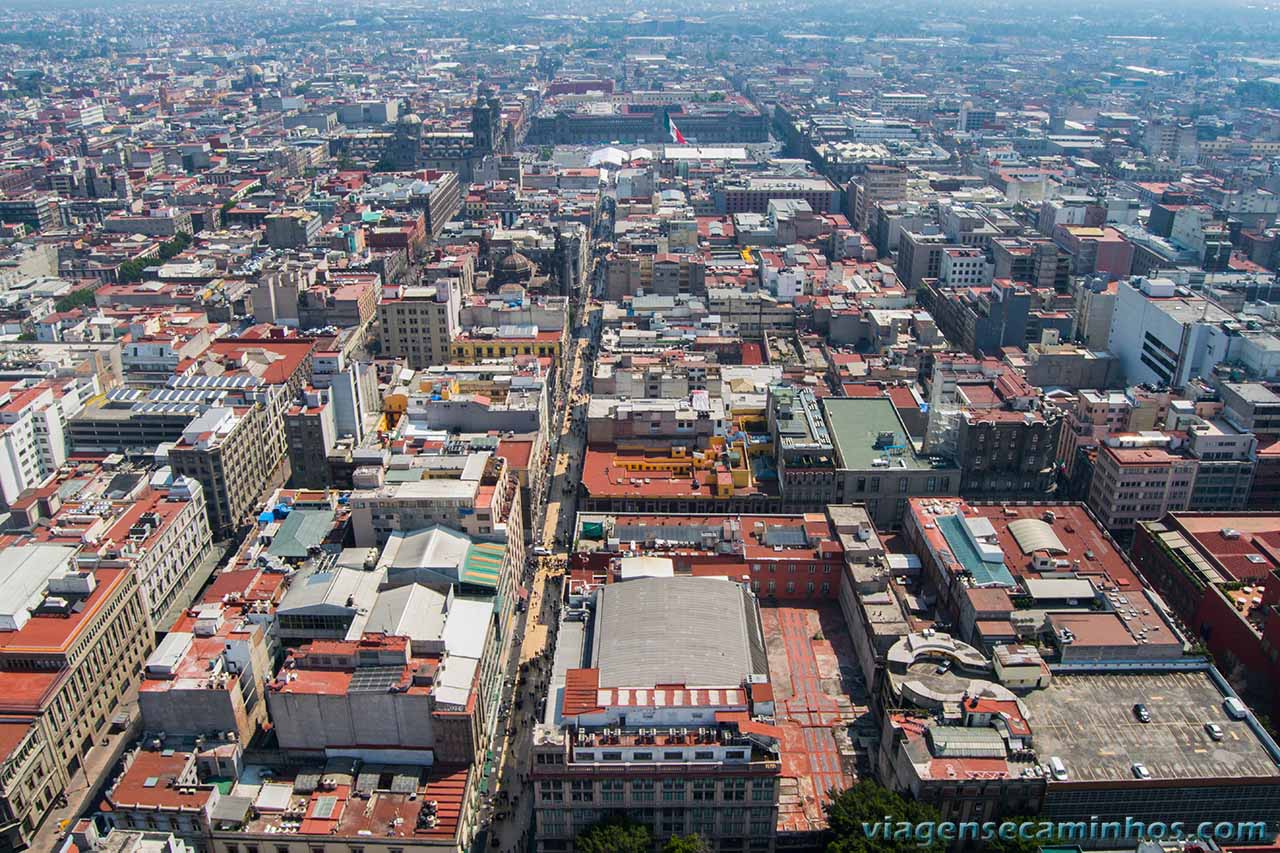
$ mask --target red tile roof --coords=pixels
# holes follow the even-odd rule
[[[3,763],[20,743],[30,729],[33,722],[30,718],[6,718],[0,720],[0,763]]]
[[[217,341],[210,345],[208,351],[239,360],[249,350],[262,350],[284,356],[267,367],[262,376],[264,382],[275,385],[285,384],[300,367],[315,346],[315,342],[309,339],[289,339],[257,338],[244,341]]]
[[[500,441],[498,446],[497,455],[505,458],[510,466],[515,469],[528,469],[534,443],[532,440],[506,439]]]
[[[214,793],[213,788],[178,783],[191,758],[191,753],[175,752],[166,755],[163,751],[139,750],[128,768],[120,777],[107,796],[107,801],[117,809],[134,806],[196,809],[204,808]]]
[[[102,606],[129,575],[128,569],[99,569],[95,570],[97,586],[85,600],[82,608],[66,616],[41,615],[33,616],[20,631],[0,633],[0,649],[9,654],[29,651],[35,653],[60,653],[69,648],[85,626],[89,624]],[[31,677],[35,673],[21,673],[25,677]]]

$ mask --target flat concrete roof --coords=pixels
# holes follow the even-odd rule
[[[1232,720],[1222,709],[1223,694],[1205,670],[1152,673],[1117,673],[1055,674],[1049,686],[1023,697],[1037,752],[1043,762],[1053,755],[1063,760],[1071,781],[1102,781],[1133,780],[1132,763],[1142,762],[1156,779],[1231,778],[1273,778],[1280,775],[1276,762],[1247,722]],[[1216,722],[1226,734],[1221,742],[1212,741],[1204,730],[1205,722]],[[1146,705],[1153,720],[1141,724],[1131,710],[1137,702]]]
[[[1280,396],[1261,383],[1257,382],[1247,383],[1225,383],[1228,389],[1246,401],[1254,403],[1262,403],[1271,404],[1280,403]]]
[[[899,460],[906,461],[905,469],[926,469],[932,467],[928,460],[917,456],[904,427],[891,400],[887,397],[877,398],[827,398],[821,400],[842,468],[853,470],[882,470],[890,474],[895,470],[904,470]],[[881,469],[873,468],[872,461],[886,455],[886,450],[873,447],[881,431],[894,433],[894,445],[903,449],[890,455],[891,465]]]

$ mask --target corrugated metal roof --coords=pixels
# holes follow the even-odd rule
[[[267,550],[270,555],[285,558],[303,559],[308,555],[308,548],[320,545],[331,530],[335,514],[332,510],[324,509],[293,510],[281,523],[279,529]]]
[[[599,669],[572,669],[566,672],[562,706],[565,717],[593,713],[601,710],[597,702],[597,696],[599,681]]]
[[[465,583],[493,588],[497,587],[507,547],[498,543],[476,542],[469,547],[463,565],[460,580]]]
[[[1007,751],[1003,738],[995,729],[983,727],[933,726],[926,731],[933,757],[1004,758]]]

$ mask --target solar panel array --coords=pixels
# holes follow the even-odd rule
[[[295,777],[293,787],[294,793],[299,794],[309,794],[315,791],[318,787],[321,780],[321,776],[320,772],[304,771],[298,773]]]
[[[333,796],[323,796],[318,798],[312,816],[315,819],[331,819],[337,807],[338,798]]]
[[[764,543],[768,546],[801,547],[807,544],[807,537],[803,528],[777,525],[768,525],[765,530],[765,538]]]
[[[367,766],[360,772],[355,784],[355,790],[360,793],[365,794],[370,794],[374,792],[377,787],[381,775],[381,771],[374,766]]]
[[[418,789],[420,773],[417,767],[403,767],[395,769],[391,784],[391,792],[398,794],[411,794]]]
[[[410,765],[390,765],[368,764],[363,766],[355,783],[355,791],[364,794],[371,794],[378,790],[388,790],[394,794],[411,795],[419,789],[420,769]]]
[[[197,388],[210,389],[239,389],[256,387],[262,384],[262,379],[247,373],[232,373],[217,376],[199,375],[192,375],[188,376],[180,375],[171,376],[167,382],[169,387]]]
[[[404,670],[403,666],[375,666],[357,668],[353,674],[349,685],[348,692],[386,692],[394,685],[400,682]]]

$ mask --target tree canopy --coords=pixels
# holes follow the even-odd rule
[[[141,280],[145,269],[155,264],[154,259],[131,259],[120,264],[117,271],[117,278],[120,283],[133,283]]]
[[[141,280],[146,269],[158,266],[164,261],[170,260],[178,255],[191,245],[193,239],[192,235],[180,231],[172,238],[161,244],[158,251],[159,258],[137,258],[122,262],[117,271],[117,278],[120,283],[133,283]]]
[[[608,818],[590,827],[578,835],[575,841],[575,850],[581,853],[650,853],[653,841],[651,831],[645,826],[625,816],[620,815]]]
[[[159,249],[159,256],[161,260],[168,260],[176,256],[189,247],[192,241],[191,235],[184,232],[179,232],[171,239],[162,243]]]
[[[707,842],[699,835],[695,833],[684,836],[673,836],[662,846],[662,853],[710,853],[711,849]]]
[[[865,780],[837,794],[826,808],[830,830],[827,853],[943,853],[946,849],[946,843],[917,835],[916,829],[934,827],[940,820],[940,813],[932,807],[901,796],[872,781]],[[901,830],[909,824],[913,830],[905,835]]]
[[[56,310],[60,312],[69,311],[79,307],[92,307],[95,303],[95,292],[93,288],[86,288],[73,291],[55,302]]]

